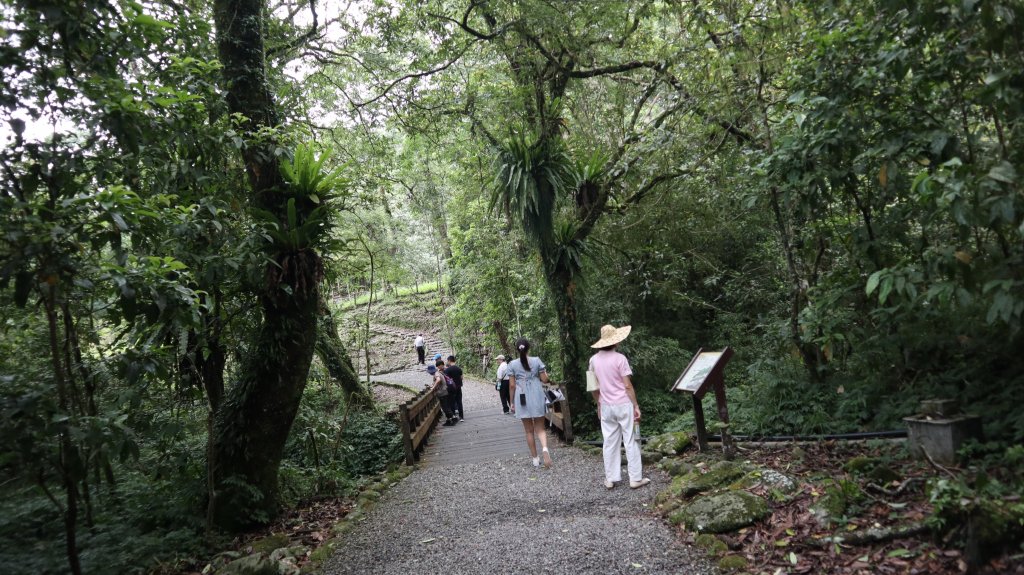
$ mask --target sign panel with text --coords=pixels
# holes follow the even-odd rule
[[[709,351],[699,350],[684,371],[672,386],[671,391],[680,391],[692,393],[699,397],[703,396],[709,385],[713,385],[720,379],[725,364],[732,355],[731,349],[727,348],[721,351]]]

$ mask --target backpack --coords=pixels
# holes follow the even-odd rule
[[[444,376],[448,393],[454,394],[456,391],[456,385],[454,381],[451,377],[446,374],[442,372],[443,376]]]

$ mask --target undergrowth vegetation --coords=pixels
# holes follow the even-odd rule
[[[99,574],[142,573],[188,564],[219,549],[229,540],[207,532],[204,516],[206,501],[206,459],[205,418],[193,399],[185,398],[169,402],[142,402],[135,406],[124,431],[132,436],[137,446],[113,461],[109,471],[114,482],[99,479],[90,494],[89,515],[77,539],[83,572]],[[340,388],[315,368],[287,444],[280,475],[282,504],[291,507],[316,499],[354,497],[366,477],[373,476],[401,459],[401,435],[396,422],[387,414],[374,410],[347,411]],[[11,575],[67,572],[60,505],[49,492],[9,465],[5,465],[0,497],[0,560]],[[24,395],[3,407],[9,423],[31,414],[23,411],[32,398]],[[5,438],[26,442],[25,434],[5,425],[1,430]],[[101,400],[117,401],[116,395]]]

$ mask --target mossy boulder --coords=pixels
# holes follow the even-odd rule
[[[744,569],[748,566],[748,562],[746,558],[740,555],[732,555],[721,558],[718,562],[717,565],[720,570],[726,572],[738,571],[739,570]]]
[[[782,493],[791,493],[796,490],[796,484],[793,479],[773,469],[767,468],[759,468],[748,472],[741,478],[732,484],[729,488],[736,489],[747,489],[758,486],[763,486],[773,490],[777,490]]]
[[[701,497],[671,514],[669,520],[674,524],[683,524],[687,529],[701,533],[722,533],[736,530],[750,525],[768,516],[770,512],[766,500],[744,491],[728,491],[726,492]]]
[[[287,559],[293,559],[305,557],[309,550],[309,549],[301,545],[299,546],[284,547],[274,550],[270,555],[270,559],[273,561],[281,561]]]
[[[663,453],[656,451],[643,450],[641,453],[641,460],[644,465],[652,465],[658,462],[665,457]]]
[[[645,449],[649,451],[655,451],[665,455],[676,455],[684,451],[692,445],[692,440],[688,434],[684,432],[673,432],[659,435],[651,438],[646,445]]]
[[[230,562],[222,568],[216,571],[218,575],[279,575],[278,563],[269,559],[264,553],[255,553]]]
[[[324,562],[332,556],[336,546],[332,543],[328,543],[317,548],[310,553],[309,562],[319,565]]]
[[[691,464],[678,458],[666,457],[659,462],[659,467],[670,475],[675,477],[685,475],[694,471],[695,467]]]
[[[723,488],[740,479],[750,471],[748,467],[740,463],[729,461],[721,461],[714,464],[704,473],[697,471],[681,477],[681,495],[685,497],[691,497],[698,494]]]
[[[709,533],[704,533],[698,535],[695,539],[695,545],[705,550],[706,550],[709,556],[718,556],[722,555],[728,551],[728,547],[726,543],[714,535]]]
[[[859,456],[850,459],[844,464],[843,469],[853,475],[864,477],[880,485],[884,485],[899,480],[901,476],[881,459],[872,457],[863,456]]]
[[[269,554],[275,550],[289,546],[290,540],[288,536],[280,533],[276,533],[260,539],[254,540],[251,544],[253,552]]]
[[[850,459],[843,465],[844,472],[845,471],[852,474],[861,475],[865,474],[878,464],[878,460],[875,458],[864,456],[858,456]]]
[[[888,465],[880,464],[870,471],[867,476],[870,479],[875,483],[879,485],[886,485],[900,480],[902,476],[890,467]]]

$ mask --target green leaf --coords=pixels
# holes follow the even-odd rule
[[[991,179],[1008,184],[1012,184],[1016,182],[1017,176],[1014,166],[1007,161],[1004,161],[990,169],[987,175]]]
[[[138,14],[134,19],[134,23],[144,26],[167,29],[175,27],[172,23],[156,19],[155,17],[145,14]]]
[[[871,295],[875,290],[878,286],[883,270],[879,270],[871,274],[871,275],[868,279],[866,286],[866,295]]]
[[[895,549],[887,553],[887,557],[894,558],[913,556],[913,552],[907,549]]]
[[[881,290],[879,296],[879,303],[884,304],[893,287],[893,280],[892,276],[888,276],[884,278],[881,284]]]

